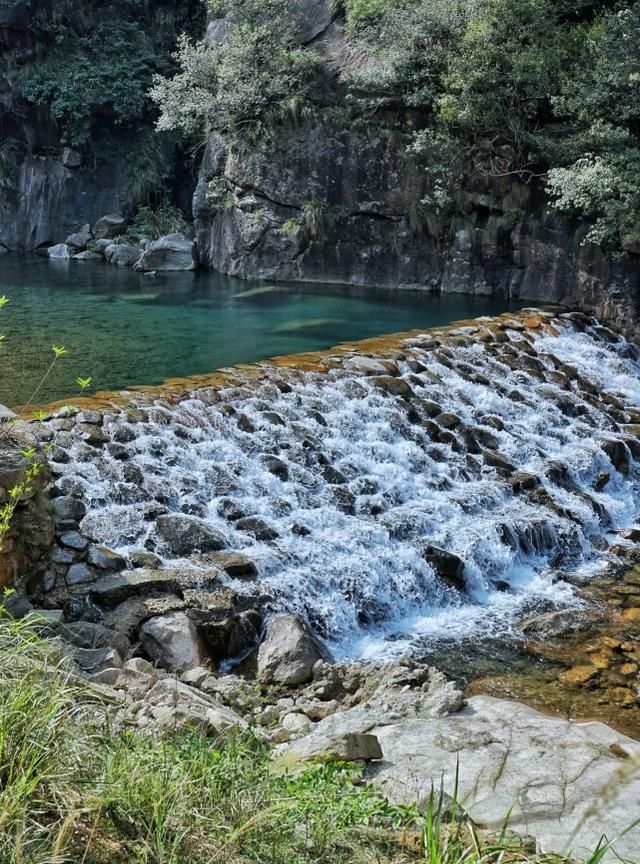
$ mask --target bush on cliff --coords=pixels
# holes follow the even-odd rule
[[[228,39],[221,44],[193,43],[186,35],[181,38],[174,58],[178,66],[178,73],[172,77],[157,75],[150,96],[162,110],[157,129],[166,130],[180,128],[192,131],[203,126],[228,126],[240,131],[255,130],[265,124],[298,117],[304,109],[314,77],[319,67],[319,58],[315,51],[303,49],[296,43],[294,25],[286,4],[278,0],[248,0],[228,12],[233,16],[233,25]],[[227,12],[225,7],[218,9],[218,15]]]

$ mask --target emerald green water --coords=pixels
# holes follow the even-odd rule
[[[39,392],[36,401],[41,403],[77,395],[76,377],[92,377],[92,390],[119,390],[136,385],[154,385],[170,377],[206,373],[223,366],[263,359],[276,355],[326,348],[340,342],[409,329],[440,325],[458,319],[499,313],[509,308],[506,300],[450,295],[441,297],[423,292],[233,280],[211,272],[169,273],[152,277],[98,263],[54,262],[35,256],[10,255],[0,256],[0,292],[11,301],[0,310],[0,332],[7,335],[2,345],[1,404],[22,404],[29,398],[50,361],[52,344],[65,346],[67,352]]]

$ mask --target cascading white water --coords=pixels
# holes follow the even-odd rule
[[[81,493],[89,510],[81,525],[85,535],[127,553],[145,546],[163,552],[153,520],[164,511],[195,514],[224,534],[229,549],[245,551],[255,562],[271,609],[303,613],[339,656],[381,657],[408,651],[417,639],[508,632],[515,618],[544,601],[560,604],[575,602],[573,583],[599,566],[591,551],[615,530],[632,525],[640,507],[640,474],[624,442],[618,471],[602,442],[623,441],[621,405],[640,405],[640,369],[633,346],[593,325],[585,328],[567,316],[553,320],[558,336],[510,330],[508,342],[488,346],[478,341],[450,348],[414,341],[397,362],[402,378],[375,379],[341,367],[327,374],[309,373],[278,380],[230,388],[220,394],[197,390],[176,405],[155,402],[145,422],[127,423],[123,414],[105,415],[104,433],[123,446],[88,447],[77,427],[60,434],[71,461],[57,466],[59,489]],[[425,543],[453,553],[464,561],[465,593],[442,582],[423,555]],[[258,540],[238,528],[237,516],[257,516],[273,530],[274,540]],[[568,378],[562,372],[562,363],[574,367]],[[251,590],[230,579],[237,590]]]

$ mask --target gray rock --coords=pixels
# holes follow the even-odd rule
[[[78,551],[83,551],[88,545],[88,539],[78,531],[69,531],[63,533],[59,538],[61,543],[65,546]]]
[[[69,260],[76,250],[64,243],[59,243],[48,248],[47,254],[50,259],[61,260]]]
[[[251,535],[257,540],[264,542],[275,540],[279,536],[276,530],[273,528],[264,520],[254,516],[240,518],[236,521],[234,526],[237,530],[245,532]]]
[[[220,552],[208,555],[208,560],[227,573],[231,578],[245,580],[251,580],[257,578],[258,572],[255,563],[245,554],[238,552]]]
[[[73,260],[80,261],[103,261],[103,256],[95,251],[86,250],[73,255]]]
[[[194,270],[197,266],[195,243],[180,233],[164,236],[155,241],[150,242],[142,254],[136,268],[142,271],[169,271]]]
[[[102,426],[104,418],[102,413],[98,411],[87,410],[79,412],[76,419],[78,423],[93,425],[97,425]]]
[[[231,728],[242,728],[247,725],[236,713],[219,702],[182,682],[177,680],[165,679],[155,683],[144,697],[141,714],[150,718],[152,723],[162,728],[174,729],[186,726],[198,727],[211,734],[219,735]]]
[[[64,147],[62,153],[62,163],[66,169],[76,169],[80,167],[82,163],[82,154],[76,149],[69,147]]]
[[[621,838],[623,831],[636,820],[640,793],[640,775],[635,767],[640,763],[640,743],[598,722],[580,723],[547,716],[521,704],[484,696],[473,696],[464,711],[446,718],[410,719],[370,729],[379,739],[385,761],[373,771],[374,781],[393,802],[412,803],[419,800],[443,782],[445,792],[452,795],[457,772],[459,785],[458,798],[471,818],[491,830],[500,830],[506,813],[511,812],[509,829],[536,837],[544,852],[581,854],[596,847],[602,835],[615,840],[615,852],[623,858],[636,856],[640,834],[638,828]],[[619,860],[612,852],[603,860],[613,862]]]
[[[65,243],[69,246],[78,251],[85,249],[91,238],[92,237],[90,225],[86,224],[80,229],[72,234],[66,239]]]
[[[57,633],[65,643],[81,648],[89,649],[100,648],[115,648],[121,657],[126,657],[131,649],[129,641],[124,635],[99,623],[83,620],[79,621],[61,623]]]
[[[140,252],[136,247],[122,243],[112,243],[104,249],[104,256],[106,261],[110,264],[120,267],[133,267],[140,257]]]
[[[123,556],[108,547],[101,545],[92,545],[89,549],[87,558],[88,562],[99,569],[104,570],[118,571],[123,570],[126,566],[126,561]]]
[[[448,585],[461,592],[466,591],[466,585],[464,577],[464,562],[456,555],[440,548],[428,544],[422,551],[422,555],[425,560],[432,568],[437,577]]]
[[[96,240],[107,238],[113,238],[125,233],[127,225],[126,220],[121,214],[108,214],[99,219],[93,226],[93,234]]]
[[[55,518],[56,522],[69,521],[79,522],[86,515],[86,507],[82,501],[68,496],[61,496],[56,498],[54,504]]]
[[[320,736],[311,736],[301,739],[295,751],[296,757],[302,761],[316,760],[329,761],[367,761],[381,760],[384,756],[377,736],[369,733],[353,732],[348,732],[343,734],[328,736],[324,738]]]
[[[83,584],[95,581],[97,577],[96,572],[85,564],[86,563],[80,563],[72,564],[69,568],[66,575],[66,580],[68,585],[73,586],[71,585]]]
[[[17,593],[14,593],[4,597],[1,604],[4,611],[10,615],[13,619],[21,619],[33,612],[34,608],[33,604],[24,596]]]
[[[219,551],[227,544],[223,534],[212,527],[205,521],[196,517],[178,514],[167,514],[159,517],[156,521],[155,525],[158,535],[173,555],[179,557],[191,554],[195,552]]]
[[[112,238],[101,238],[94,241],[93,245],[97,250],[100,255],[103,256],[105,251],[108,246],[112,245],[113,241]]]
[[[134,550],[129,556],[132,566],[136,568],[158,569],[162,564],[162,560],[159,556],[152,553],[141,550]]]
[[[379,376],[388,374],[388,370],[381,360],[363,355],[354,355],[346,359],[343,364],[345,368],[352,370],[360,374],[367,375],[374,375]]]
[[[210,47],[213,45],[222,45],[228,38],[231,28],[229,23],[226,18],[213,19],[208,25],[205,37],[205,46]]]
[[[0,501],[7,501],[9,490],[16,486],[22,479],[26,466],[26,461],[22,454],[14,448],[2,447],[0,450]]]
[[[329,27],[333,17],[333,6],[330,0],[293,0],[289,12],[294,23],[296,36],[300,43],[306,44],[315,39]]]
[[[202,571],[191,568],[182,572],[175,570],[149,570],[145,569],[127,570],[103,577],[91,587],[91,594],[95,602],[102,606],[111,609],[132,598],[140,598],[165,594],[172,595],[181,594],[184,590],[195,589],[210,591],[219,586],[219,571]]]
[[[105,646],[106,647],[90,648],[74,647],[69,650],[69,653],[82,669],[87,672],[95,674],[109,668],[116,668],[122,666],[122,659],[118,651],[114,648]]]
[[[178,611],[167,615],[151,618],[142,625],[139,635],[142,648],[149,657],[160,666],[169,670],[181,673],[190,668],[200,666],[206,661],[207,657],[205,646],[193,623],[184,612]]]
[[[584,610],[570,608],[542,614],[524,621],[521,626],[523,632],[527,637],[546,641],[587,628],[589,615]]]
[[[259,648],[257,662],[258,675],[263,682],[293,685],[309,682],[313,675],[313,666],[318,660],[327,659],[328,653],[320,644],[310,631],[305,623],[295,615],[281,615],[270,619],[267,623],[264,641]]]

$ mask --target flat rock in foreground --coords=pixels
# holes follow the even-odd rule
[[[442,776],[446,793],[453,793],[456,763],[459,758],[459,801],[472,818],[483,827],[500,830],[506,813],[512,808],[510,827],[521,834],[534,834],[544,851],[569,852],[579,856],[594,850],[604,833],[609,841],[617,837],[640,816],[640,744],[599,722],[579,723],[546,716],[522,704],[485,696],[474,696],[462,712],[440,718],[406,720],[369,730],[378,737],[384,760],[368,771],[392,800],[414,802],[429,794],[432,782],[438,789]],[[617,855],[636,861],[640,844],[640,825],[615,844]],[[612,853],[604,861],[619,861]]]

